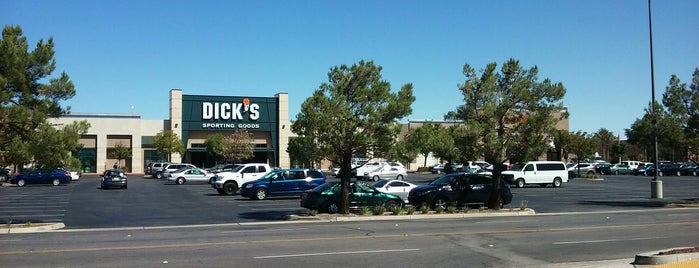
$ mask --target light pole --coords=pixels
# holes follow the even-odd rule
[[[651,113],[653,113],[653,141],[654,167],[654,171],[653,178],[651,182],[651,198],[656,199],[662,199],[663,197],[662,181],[658,177],[658,172],[659,168],[658,161],[657,130],[657,121],[655,107],[655,101],[654,75],[653,52],[652,23],[651,14],[651,0],[648,0],[649,33],[650,35],[650,54],[651,76],[651,88],[652,94]]]

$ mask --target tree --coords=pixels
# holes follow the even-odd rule
[[[571,135],[568,130],[556,129],[553,133],[553,138],[554,148],[557,154],[557,159],[562,160],[566,160],[567,162],[568,156],[568,147],[570,143]]]
[[[686,153],[685,140],[681,125],[676,117],[673,117],[664,110],[661,104],[656,102],[653,110],[650,105],[645,110],[644,116],[633,123],[629,129],[624,129],[629,143],[644,148],[648,153],[653,151],[654,141],[654,135],[657,135],[658,147],[658,157],[662,159],[673,159],[676,154],[680,154],[684,157]],[[645,157],[651,161],[655,161],[652,156]]]
[[[43,137],[36,135],[36,131],[46,130],[42,125],[46,124],[47,118],[55,118],[68,112],[71,107],[61,107],[60,102],[71,98],[75,95],[75,89],[67,74],[61,73],[60,78],[50,78],[51,73],[55,70],[54,47],[53,39],[49,38],[45,44],[42,38],[37,43],[36,47],[30,53],[28,43],[19,26],[4,26],[0,43],[0,83],[2,87],[0,93],[0,149],[0,165],[27,163],[28,159],[33,157],[29,149],[29,144],[34,144],[41,138],[44,143],[48,137]],[[6,150],[11,147],[22,149],[23,151]]]
[[[398,140],[394,146],[390,148],[390,150],[387,155],[387,158],[396,161],[409,164],[417,157],[417,152],[412,146],[411,142],[407,140],[403,139],[404,140]]]
[[[594,151],[594,141],[592,136],[586,132],[578,131],[571,134],[570,139],[570,143],[568,147],[570,152],[576,155],[575,159],[578,164],[583,159],[587,158],[593,155]],[[580,175],[580,171],[578,167],[578,176]]]
[[[611,146],[617,142],[617,137],[610,131],[604,128],[600,128],[593,136],[597,146],[596,147],[601,153],[604,160],[609,161],[610,157],[610,152]]]
[[[117,143],[119,144],[116,144],[112,152],[112,154],[111,158],[116,159],[117,159],[120,164],[119,164],[121,167],[121,161],[132,157],[132,152],[130,148],[125,146],[121,143]]]
[[[167,161],[171,161],[171,156],[173,153],[184,154],[184,147],[182,139],[175,133],[171,130],[165,130],[156,134],[154,138],[153,145],[157,152],[162,155],[166,156]]]
[[[611,156],[617,161],[621,161],[622,157],[626,155],[627,151],[628,150],[625,142],[618,141],[618,142],[612,144],[610,152],[611,152]]]
[[[344,65],[332,67],[328,74],[328,83],[322,83],[313,94],[302,103],[301,110],[292,126],[292,131],[300,136],[313,137],[323,152],[323,156],[341,169],[341,192],[340,213],[349,214],[349,187],[352,167],[351,162],[354,155],[358,153],[365,153],[370,157],[377,155],[385,154],[395,142],[400,129],[397,120],[411,113],[411,105],[415,99],[412,92],[412,84],[404,84],[398,93],[391,93],[390,83],[381,79],[381,68],[372,61],[362,61],[351,66]]]
[[[46,168],[53,168],[66,167],[70,164],[71,152],[79,147],[78,141],[80,136],[86,133],[91,125],[85,121],[76,121],[59,129],[47,123],[42,124],[34,134],[36,135],[32,140],[28,147],[33,157],[33,161],[35,166]]]
[[[691,157],[695,158],[699,153],[699,69],[695,68],[693,74],[692,83],[687,90],[687,83],[682,83],[678,77],[673,74],[670,79],[662,100],[663,105],[665,106],[670,117],[671,117],[680,124],[683,131],[684,140],[687,150],[687,154]]]
[[[214,159],[215,159],[217,163],[224,158],[223,153],[226,146],[227,148],[226,142],[227,144],[227,138],[224,134],[220,133],[213,133],[215,134],[210,134],[206,136],[204,144],[206,148],[207,153]]]
[[[287,151],[294,164],[299,165],[303,167],[314,167],[322,161],[322,156],[323,154],[316,145],[316,143],[312,137],[304,136],[298,137],[292,137],[289,139],[289,143]]]
[[[424,156],[424,162],[423,166],[427,166],[427,159],[434,149],[435,145],[436,137],[436,133],[440,131],[441,125],[429,122],[428,122],[417,128],[413,129],[412,128],[404,140],[406,148],[419,153]]]
[[[234,162],[239,163],[246,159],[252,158],[254,156],[253,149],[253,142],[251,134],[245,129],[238,129],[229,134],[228,138],[223,151],[223,155],[226,160]]]
[[[463,95],[465,103],[446,116],[463,120],[469,134],[464,137],[470,137],[475,149],[489,162],[493,164],[493,191],[487,207],[499,210],[500,177],[503,164],[511,159],[530,159],[535,158],[547,151],[556,122],[567,115],[561,102],[566,91],[561,83],[553,83],[548,79],[538,82],[538,68],[523,69],[517,60],[511,59],[503,64],[499,74],[496,70],[497,63],[490,63],[478,74],[468,63],[463,66],[463,73],[466,78],[464,83],[459,85],[459,89]]]

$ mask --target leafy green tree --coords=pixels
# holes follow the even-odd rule
[[[214,159],[215,159],[217,163],[224,158],[223,154],[224,150],[227,146],[227,138],[224,134],[220,133],[213,133],[215,134],[210,134],[206,136],[204,144],[206,148],[207,153]]]
[[[595,146],[594,147],[595,142],[592,135],[591,135],[586,132],[578,131],[570,134],[570,143],[568,148],[571,153],[575,154],[576,158],[575,159],[577,163],[580,163],[583,159],[591,157],[594,154]],[[580,173],[579,167],[577,171],[579,177]]]
[[[600,128],[593,136],[596,143],[598,152],[600,152],[602,156],[605,161],[610,161],[610,152],[611,146],[617,142],[617,137],[610,131],[604,128]]]
[[[313,167],[322,160],[321,153],[315,145],[315,141],[312,137],[304,136],[300,136],[298,137],[291,137],[289,140],[289,144],[287,150],[291,159],[296,166],[307,167]]]
[[[58,129],[54,126],[46,123],[39,126],[38,130],[35,133],[36,136],[31,140],[33,141],[29,146],[35,166],[46,168],[50,168],[67,167],[71,158],[71,152],[79,147],[78,142],[80,136],[86,133],[90,125],[85,121],[77,121]]]
[[[167,161],[170,161],[173,153],[183,154],[185,149],[183,143],[182,139],[175,133],[171,130],[165,130],[156,134],[154,138],[153,145],[157,152],[162,155],[166,156]]]
[[[636,145],[645,149],[647,153],[653,152],[654,140],[654,135],[657,135],[659,160],[666,159],[673,159],[676,154],[684,157],[686,152],[685,141],[682,128],[678,118],[672,116],[664,110],[662,105],[656,102],[653,110],[650,106],[645,109],[645,115],[633,123],[629,129],[624,129],[629,143]],[[651,161],[655,161],[652,156],[645,157]]]
[[[567,130],[559,129],[553,130],[553,138],[554,148],[557,154],[557,159],[567,161],[568,157],[568,147],[570,143],[570,139],[571,133]]]
[[[122,160],[128,159],[132,157],[132,153],[131,148],[125,146],[121,143],[117,143],[119,144],[116,144],[112,151],[112,153],[111,158],[116,159],[118,160],[119,164],[119,166],[122,166],[121,163]]]
[[[50,137],[43,137],[36,135],[36,131],[46,131],[43,126],[48,118],[55,118],[68,112],[70,108],[61,107],[60,102],[72,98],[75,94],[74,86],[67,74],[63,73],[57,78],[50,78],[51,73],[55,70],[54,47],[53,39],[49,38],[47,42],[40,39],[33,50],[29,51],[29,46],[20,26],[8,26],[3,28],[0,44],[0,114],[0,149],[0,165],[27,163],[27,156],[31,156],[29,145],[39,142],[45,142]],[[11,147],[24,150],[20,151],[6,150]]]
[[[247,159],[252,158],[254,154],[253,142],[251,133],[244,129],[237,129],[228,135],[227,143],[226,143],[223,151],[223,155],[226,160],[238,163],[242,162]]]
[[[403,140],[398,140],[394,146],[390,148],[390,150],[387,155],[388,159],[396,161],[403,163],[407,163],[407,165],[417,158],[417,154],[416,150],[412,146],[411,142],[405,139],[401,139]]]
[[[353,155],[360,153],[366,153],[371,159],[375,155],[386,154],[395,143],[400,127],[397,120],[411,114],[411,104],[415,101],[411,84],[404,84],[398,93],[391,93],[391,87],[389,82],[382,80],[381,73],[382,68],[371,61],[362,61],[351,66],[344,65],[332,67],[328,74],[328,83],[322,83],[313,94],[302,103],[301,110],[292,126],[292,131],[300,136],[314,137],[318,147],[322,149],[323,156],[341,169],[341,192],[340,213],[349,214],[349,186],[352,168],[351,163]]]
[[[626,154],[628,150],[628,149],[625,142],[624,142],[618,141],[620,142],[614,143],[612,145],[610,151],[611,155],[615,161],[620,161]]]
[[[424,156],[424,161],[423,166],[427,166],[427,159],[429,155],[433,152],[435,145],[436,137],[436,133],[440,131],[441,127],[439,124],[427,122],[421,126],[410,130],[410,131],[404,140],[406,148],[419,153],[419,154]]]
[[[692,82],[688,89],[686,83],[682,83],[678,77],[673,74],[670,79],[662,100],[663,105],[665,106],[670,117],[680,124],[683,131],[684,140],[687,151],[686,154],[696,159],[696,155],[699,155],[699,69],[694,69]]]
[[[433,135],[433,143],[432,152],[434,156],[439,158],[444,161],[447,161],[447,165],[445,168],[445,172],[451,172],[448,168],[453,163],[459,158],[460,158],[461,152],[459,148],[457,148],[455,140],[455,136],[465,131],[463,126],[450,126],[437,129],[435,129],[435,133]]]
[[[567,116],[561,101],[566,91],[561,83],[554,83],[547,79],[538,82],[538,67],[523,69],[517,60],[511,59],[503,64],[498,74],[496,63],[490,63],[478,74],[468,63],[463,66],[463,73],[466,78],[464,83],[459,85],[459,89],[463,95],[465,103],[447,116],[463,120],[470,134],[464,137],[478,138],[470,141],[474,143],[474,149],[482,155],[486,161],[494,164],[493,181],[494,185],[488,207],[492,209],[499,209],[498,203],[500,188],[500,179],[502,164],[512,159],[530,159],[538,157],[550,148],[549,142],[557,121]]]

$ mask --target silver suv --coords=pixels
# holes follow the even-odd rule
[[[179,169],[182,168],[197,168],[194,165],[185,163],[176,163],[178,164],[172,163],[164,163],[162,168],[159,170],[155,171],[154,175],[153,176],[158,179],[165,178],[166,178],[169,173]]]

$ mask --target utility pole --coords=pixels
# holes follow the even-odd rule
[[[655,107],[656,98],[655,100],[654,74],[653,53],[652,23],[651,14],[651,0],[648,0],[649,31],[650,37],[650,55],[651,77],[651,88],[652,94],[651,113],[653,113],[653,137],[654,171],[653,178],[651,182],[651,198],[656,199],[663,199],[663,194],[662,181],[658,177],[659,166],[658,163],[658,155],[657,132],[657,118],[655,118],[656,114]]]

